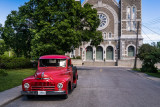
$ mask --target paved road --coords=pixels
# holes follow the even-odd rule
[[[160,107],[160,83],[155,82],[151,80],[139,76],[134,73],[129,72],[126,68],[110,68],[84,67],[80,67],[78,72],[79,74],[78,87],[70,94],[68,99],[64,100],[60,98],[62,97],[56,96],[57,97],[49,96],[44,96],[36,97],[32,99],[28,99],[24,96],[4,106],[7,107]]]

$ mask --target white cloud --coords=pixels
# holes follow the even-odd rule
[[[153,42],[159,42],[160,40],[160,35],[154,34],[145,34],[147,35],[143,34],[142,35],[143,39],[144,37],[143,43],[149,43],[149,44]],[[147,36],[148,36],[148,37],[147,38]]]

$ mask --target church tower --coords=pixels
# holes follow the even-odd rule
[[[121,34],[120,41],[121,59],[123,59],[135,56],[136,45],[136,41],[137,35],[136,36],[137,30],[138,22],[139,24],[139,29],[138,33],[139,31],[138,38],[138,46],[142,45],[143,41],[143,39],[141,33],[141,21],[142,23],[141,12],[142,9],[141,4],[141,0],[120,0],[120,15],[121,21],[120,19],[121,23],[121,32],[120,30]]]

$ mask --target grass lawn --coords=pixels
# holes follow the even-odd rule
[[[160,71],[157,73],[145,73],[151,76],[157,77],[160,78]]]
[[[11,70],[7,70],[8,76],[3,77],[5,76],[0,76],[0,92],[14,87],[17,86],[21,85],[23,79],[34,74],[36,70],[37,69],[31,69],[33,68],[29,69],[23,69]]]
[[[160,78],[160,71],[159,69],[158,73],[154,73],[144,72],[141,73],[145,73],[151,76]],[[131,69],[135,71],[141,72],[140,69]]]

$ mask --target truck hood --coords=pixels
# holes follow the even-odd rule
[[[43,78],[48,79],[48,78],[52,79],[56,77],[58,77],[64,75],[66,74],[64,73],[68,70],[65,68],[59,67],[49,68],[45,67],[47,68],[40,68],[36,71],[35,75],[35,79],[42,79]]]

